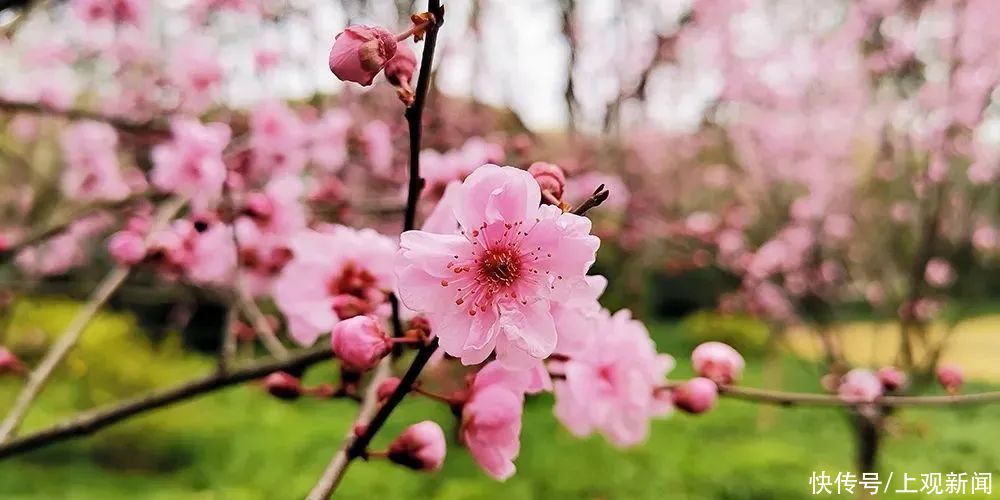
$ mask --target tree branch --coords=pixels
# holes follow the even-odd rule
[[[31,374],[15,403],[0,427],[0,443],[9,439],[17,430],[38,395],[56,367],[77,342],[86,327],[104,304],[124,282],[130,273],[131,267],[118,265],[111,270],[91,296],[85,306],[76,316],[58,340],[48,352],[39,365]],[[186,200],[182,198],[175,198],[162,205],[146,240],[170,221],[185,204]]]
[[[35,103],[22,102],[0,99],[0,109],[13,112],[65,117],[74,120],[91,120],[106,123],[121,131],[142,134],[150,134],[167,136],[171,134],[169,127],[162,123],[156,122],[138,122],[104,115],[91,111],[76,109],[62,110]]]
[[[962,395],[918,396],[883,396],[870,403],[861,403],[845,401],[835,394],[825,394],[779,391],[738,386],[724,385],[719,387],[719,395],[756,403],[784,406],[822,406],[853,407],[869,405],[874,405],[888,407],[930,407],[985,404],[1000,402],[1000,391],[994,391]],[[683,383],[674,381],[661,388],[667,390],[679,387]]]
[[[330,358],[332,354],[328,345],[310,350],[294,353],[284,360],[268,359],[223,372],[217,372],[201,378],[146,395],[91,410],[69,420],[19,438],[15,438],[0,445],[0,459],[76,437],[85,436],[135,415],[160,408],[210,392],[264,376],[277,371],[293,371],[304,368]]]

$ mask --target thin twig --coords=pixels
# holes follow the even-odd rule
[[[138,122],[104,115],[91,111],[75,109],[58,109],[35,103],[13,101],[0,99],[0,110],[22,113],[57,116],[63,117],[75,120],[91,120],[106,123],[119,130],[127,132],[167,136],[171,133],[169,127],[162,123],[156,122]]]
[[[994,391],[962,395],[918,396],[882,396],[871,402],[851,402],[832,394],[824,394],[780,391],[728,385],[719,386],[719,395],[756,403],[771,404],[782,406],[822,406],[853,407],[869,405],[888,407],[931,407],[984,404],[1000,402],[1000,391]],[[666,385],[662,389],[671,389],[683,384],[676,381]]]
[[[419,351],[394,392],[368,422],[367,415],[362,415],[358,422],[367,422],[363,432],[357,437],[351,436],[345,440],[310,493],[309,500],[323,500],[330,497],[340,482],[352,460],[364,456],[370,442],[408,392],[437,347],[437,338]],[[428,0],[428,11],[432,13],[435,21],[427,28],[413,105],[405,111],[409,132],[409,178],[405,216],[403,231],[414,230],[418,200],[423,186],[419,161],[421,142],[423,110],[426,104],[438,31],[443,22],[444,10],[439,0]],[[376,398],[377,379],[369,385],[363,409],[375,404],[369,401]],[[388,364],[389,360],[385,359],[379,367]],[[393,320],[394,325],[400,320],[396,316]],[[398,307],[393,313],[398,315]]]
[[[119,265],[112,269],[93,293],[84,307],[76,316],[30,376],[12,408],[0,427],[0,443],[7,441],[16,431],[36,398],[53,372],[55,368],[78,341],[83,331],[104,304],[124,282],[130,273],[131,267]],[[174,198],[161,207],[147,239],[170,221],[184,205],[186,200],[182,198]]]
[[[220,389],[251,380],[279,371],[295,371],[331,358],[330,346],[324,346],[296,353],[284,360],[270,359],[255,362],[240,368],[230,370],[225,373],[216,372],[210,375],[146,395],[91,410],[71,419],[36,432],[0,444],[0,459],[76,437],[85,436],[130,417],[186,400]]]
[[[287,349],[281,343],[266,317],[246,290],[240,283],[241,279],[238,275],[236,279],[237,283],[236,298],[240,308],[243,312],[250,319],[252,328],[268,350],[271,355],[280,359],[286,357],[288,353]]]
[[[357,438],[353,426],[345,436],[344,443],[335,455],[319,480],[307,497],[308,500],[323,500],[329,497],[342,479],[353,457],[349,455],[350,444]],[[391,373],[391,357],[385,357],[379,364],[367,388],[365,396],[362,400],[355,426],[368,426],[378,407],[378,387]]]
[[[572,210],[572,213],[578,215],[584,215],[591,209],[600,205],[610,197],[610,191],[604,188],[603,184],[597,188],[591,196],[576,208]]]

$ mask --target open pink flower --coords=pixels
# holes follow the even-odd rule
[[[670,356],[657,353],[645,327],[639,321],[632,319],[629,310],[622,310],[611,316],[606,314],[598,326],[599,331],[586,350],[562,365],[566,378],[555,382],[555,415],[574,435],[585,436],[598,430],[617,446],[632,446],[644,440],[648,432],[650,418],[664,415],[669,412],[669,404],[655,396],[654,390],[665,382],[665,376],[673,368],[673,360]]]
[[[213,102],[216,91],[221,84],[224,76],[224,71],[220,63],[215,40],[206,36],[192,36],[184,39],[173,52],[169,61],[167,71],[171,81],[178,89],[181,95],[181,106],[186,113],[199,114],[207,109]]]
[[[203,206],[215,201],[221,196],[223,184],[226,177],[226,168],[221,154],[229,142],[231,132],[227,125],[220,123],[212,123],[204,125],[195,120],[183,119],[175,119],[171,124],[172,138],[170,142],[156,146],[153,150],[152,157],[154,166],[151,175],[154,186],[163,191],[192,196],[192,203]]]
[[[494,478],[502,481],[513,475],[516,469],[513,463],[520,451],[520,435],[524,396],[524,392],[528,387],[527,379],[492,362],[478,373],[470,390],[470,396],[463,406],[460,437],[480,466]]]
[[[519,168],[486,165],[473,172],[459,189],[452,208],[463,232],[459,235],[411,231],[403,233],[396,271],[399,295],[405,305],[429,318],[444,350],[469,365],[481,363],[495,350],[498,360],[506,366],[525,369],[551,354],[557,345],[558,338],[550,307],[550,300],[564,300],[585,277],[586,272],[594,261],[599,240],[590,234],[590,220],[547,205],[539,208],[540,190],[532,176]]]
[[[251,118],[251,145],[253,153],[253,171],[260,176],[275,174],[298,173],[305,167],[308,160],[306,145],[308,131],[294,111],[281,101],[265,101],[254,108]]]
[[[61,145],[67,168],[63,172],[60,180],[62,191],[70,198],[87,201],[102,200],[119,200],[125,198],[131,191],[121,172],[116,151],[118,139],[115,131],[110,125],[93,121],[82,121],[69,126],[61,137]]]
[[[72,0],[71,4],[74,11],[79,18],[89,24],[94,23],[112,22],[118,24],[130,24],[141,27],[145,17],[146,2],[142,0]]]
[[[395,54],[397,50],[397,43],[395,35],[381,27],[373,26],[353,25],[347,27],[343,32],[337,35],[329,57],[329,68],[340,80],[355,82],[365,86],[371,85],[375,77]]]
[[[383,314],[387,298],[386,292],[393,289],[392,261],[397,247],[393,240],[370,229],[356,230],[340,226],[336,226],[328,232],[305,230],[292,237],[291,246],[293,258],[284,268],[274,284],[274,299],[278,307],[286,316],[291,337],[302,345],[312,345],[320,334],[328,333],[338,321],[363,314]]]
[[[348,134],[353,120],[348,112],[341,110],[332,110],[326,112],[320,119],[311,124],[309,131],[310,139],[309,146],[311,159],[317,165],[330,172],[335,172],[343,166],[348,157]]]
[[[869,403],[873,402],[882,395],[884,390],[882,382],[877,375],[870,370],[857,368],[850,371],[844,376],[837,390],[839,397],[845,401],[855,403]]]

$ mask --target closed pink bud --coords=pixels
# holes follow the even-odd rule
[[[274,212],[274,206],[270,198],[264,193],[255,192],[248,195],[245,201],[244,212],[249,216],[262,221],[266,221],[270,219]]]
[[[368,428],[367,424],[361,423],[355,423],[352,429],[353,433],[356,437],[360,437],[366,433]]]
[[[964,381],[964,373],[961,367],[954,364],[943,364],[937,368],[936,374],[938,382],[950,393],[957,394]]]
[[[397,377],[390,377],[380,383],[377,389],[377,397],[380,402],[386,401],[395,391],[399,387],[400,379]]]
[[[407,45],[399,45],[395,54],[386,64],[384,69],[387,81],[396,88],[400,98],[406,105],[412,104],[414,94],[411,85],[412,78],[416,69],[417,61],[414,52]]]
[[[676,407],[688,413],[697,414],[703,413],[714,407],[718,398],[718,388],[715,382],[707,378],[701,377],[697,377],[686,382],[672,392],[673,402]]]
[[[907,384],[907,375],[895,367],[887,366],[878,370],[877,375],[883,386],[886,391],[897,391]]]
[[[271,395],[284,400],[294,400],[301,396],[303,392],[303,388],[299,379],[285,372],[273,372],[265,378],[264,383],[265,388]]]
[[[6,347],[0,346],[0,375],[7,374],[21,374],[25,372],[26,368],[19,358],[8,349]]]
[[[879,378],[872,371],[865,369],[853,369],[846,374],[842,379],[837,391],[840,398],[845,401],[851,403],[872,403],[883,394],[883,385]]]
[[[397,44],[394,34],[381,27],[354,25],[348,27],[337,36],[329,57],[329,66],[331,70],[340,80],[355,82],[365,86],[371,85],[374,78],[397,52]]]
[[[385,356],[391,351],[392,345],[391,340],[382,328],[378,321],[369,316],[357,316],[337,323],[333,328],[331,335],[331,344],[334,354],[339,358],[346,369],[359,372],[370,370]]]
[[[566,179],[563,170],[555,164],[542,162],[535,162],[528,168],[528,172],[533,176],[540,187],[542,191],[547,191],[558,200],[562,198],[566,184]]]
[[[120,264],[128,266],[137,264],[145,258],[146,252],[146,247],[142,236],[134,232],[128,231],[119,231],[112,235],[108,243],[108,248],[110,253],[114,260]]]
[[[745,362],[742,356],[732,347],[724,343],[712,341],[701,344],[695,348],[692,354],[692,363],[695,370],[700,376],[708,378],[719,384],[725,385],[733,383],[739,379],[745,366]]]
[[[446,443],[443,431],[437,423],[428,420],[410,426],[391,443],[388,450],[388,457],[391,461],[415,470],[428,471],[436,471],[442,467],[446,454]]]

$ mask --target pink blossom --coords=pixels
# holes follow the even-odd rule
[[[332,328],[331,337],[331,344],[334,355],[341,361],[344,368],[352,371],[363,372],[374,368],[377,363],[392,350],[392,341],[383,329],[378,320],[370,316],[360,315],[339,322]]]
[[[343,32],[337,35],[329,57],[329,68],[339,80],[355,82],[365,86],[370,85],[376,76],[397,52],[397,44],[395,35],[381,27],[373,26],[353,25],[347,27]]]
[[[666,415],[670,406],[655,396],[654,390],[665,382],[665,376],[673,368],[673,360],[669,355],[658,355],[646,329],[639,321],[632,319],[629,311],[623,309],[612,316],[606,314],[597,326],[598,333],[584,352],[573,356],[563,366],[565,380],[555,380],[555,415],[572,433],[581,437],[599,431],[618,447],[634,446],[646,438],[649,428],[649,421],[652,417]]]
[[[261,231],[274,235],[287,236],[304,229],[306,225],[306,209],[301,200],[304,192],[304,186],[301,178],[295,175],[285,174],[272,177],[262,192],[251,192],[246,198],[244,211],[256,224]]]
[[[422,175],[427,183],[427,189],[434,189],[442,187],[455,180],[464,180],[472,171],[485,164],[499,162],[503,160],[505,156],[503,148],[498,144],[487,141],[481,137],[471,137],[459,148],[442,153],[432,150],[422,150],[421,155]]]
[[[846,402],[857,403],[870,403],[874,401],[883,394],[883,386],[881,381],[876,374],[869,370],[857,368],[848,372],[842,379],[837,389],[839,397]]]
[[[298,173],[305,167],[308,161],[306,143],[308,131],[294,111],[281,101],[269,100],[259,104],[254,108],[251,118],[251,135],[250,142],[253,153],[253,171],[260,176],[268,176],[278,174]]]
[[[392,132],[389,126],[384,122],[380,120],[374,120],[365,125],[361,132],[361,138],[365,153],[370,166],[375,174],[384,177],[390,175],[393,165],[393,157],[394,149],[392,141]]]
[[[185,271],[188,278],[195,283],[205,285],[226,286],[232,284],[233,273],[236,267],[237,258],[232,226],[220,222],[209,225],[206,230],[190,232],[190,259],[187,263]]]
[[[277,51],[268,47],[257,47],[254,51],[254,59],[255,67],[258,72],[266,72],[276,66],[281,60],[281,54]]]
[[[116,149],[118,138],[114,129],[108,124],[92,121],[82,121],[69,126],[61,137],[61,145],[66,165],[61,177],[61,189],[70,198],[87,201],[100,200],[121,200],[129,194],[130,189],[123,177],[119,166]]]
[[[516,380],[508,377],[511,372],[498,366],[494,369],[492,364],[484,368],[476,377],[468,399],[463,406],[460,433],[461,439],[480,466],[494,478],[502,481],[512,476],[516,469],[513,463],[520,451],[520,435],[524,393],[516,385]]]
[[[380,402],[386,401],[397,389],[401,381],[399,377],[389,377],[381,382],[377,388],[377,397]]]
[[[227,125],[220,123],[211,123],[204,125],[195,120],[183,119],[176,119],[171,123],[172,139],[168,142],[157,146],[152,150],[153,167],[151,178],[153,185],[162,191],[191,196],[194,204],[202,206],[215,202],[221,196],[226,174],[226,167],[223,161],[222,154],[230,139],[230,130]]]
[[[733,348],[726,344],[715,341],[703,343],[696,347],[692,353],[692,364],[696,372],[700,375],[723,385],[732,384],[740,378],[745,364],[743,357]]]
[[[925,278],[928,283],[935,287],[942,288],[947,286],[952,283],[955,277],[954,272],[950,264],[945,260],[941,258],[933,258],[928,261],[925,271]]]
[[[410,426],[391,443],[388,450],[388,458],[392,461],[415,470],[428,471],[436,471],[442,467],[446,453],[446,443],[443,431],[437,423],[427,420]]]
[[[383,314],[386,303],[386,292],[392,290],[395,282],[392,272],[392,263],[397,246],[393,240],[369,229],[358,230],[336,226],[326,233],[306,229],[291,238],[292,260],[285,266],[274,285],[274,300],[288,321],[289,332],[294,340],[303,345],[312,345],[320,334],[328,332],[340,320],[363,314]]]
[[[146,5],[143,0],[72,0],[71,5],[77,16],[88,24],[110,22],[117,24],[131,24],[137,26],[141,26],[144,20]]]
[[[181,107],[188,113],[199,114],[207,109],[213,102],[217,88],[221,85],[225,73],[219,61],[215,40],[205,36],[195,36],[186,38],[175,48],[168,63],[167,72],[171,81],[180,91],[181,101]]]
[[[718,387],[715,382],[707,378],[701,377],[696,377],[684,383],[675,389],[672,393],[672,402],[678,408],[688,413],[697,414],[703,413],[714,407],[718,398]]]
[[[310,126],[309,134],[310,138],[310,155],[313,162],[320,167],[330,172],[337,172],[348,159],[348,134],[353,121],[351,117],[347,112],[340,110],[329,110],[321,118]]]
[[[141,262],[145,256],[146,252],[145,244],[141,235],[131,231],[119,231],[112,235],[108,243],[108,248],[111,255],[119,264],[130,266]]]
[[[984,223],[979,223],[974,229],[971,241],[974,247],[978,250],[984,252],[992,250],[1000,246],[1000,236],[996,228]]]
[[[607,279],[602,276],[586,276],[585,281],[577,284],[566,300],[551,302],[550,311],[554,319],[558,339],[554,352],[566,355],[572,355],[586,350],[593,338],[600,333],[599,328],[606,313],[597,300],[603,293],[607,286]]]
[[[956,394],[964,382],[964,371],[958,364],[941,364],[936,371],[936,377],[938,381],[949,393]]]
[[[548,205],[539,207],[540,189],[531,175],[517,168],[486,165],[469,175],[456,196],[453,210],[463,230],[461,235],[410,231],[403,233],[396,270],[400,298],[407,307],[428,316],[445,352],[460,358],[464,364],[479,364],[495,351],[500,362],[507,366],[528,368],[536,360],[550,355],[559,341],[548,302],[563,300],[583,278],[594,260],[599,240],[590,234],[590,221]]]

